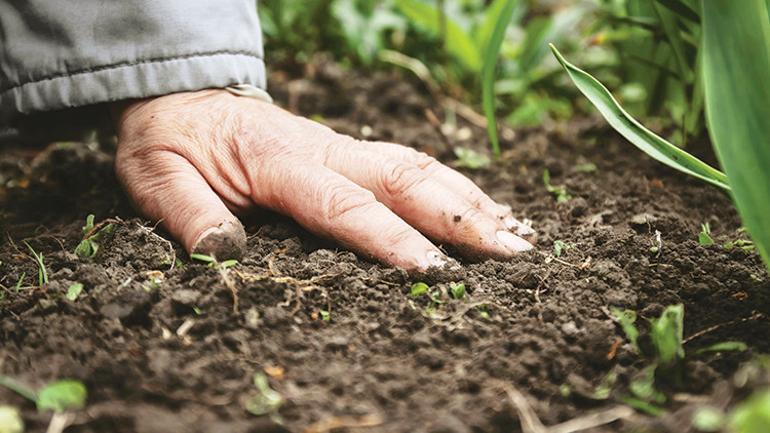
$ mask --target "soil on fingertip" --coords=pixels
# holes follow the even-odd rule
[[[770,352],[770,280],[757,253],[722,245],[746,237],[728,197],[723,192],[671,170],[647,158],[596,119],[584,118],[503,135],[504,157],[483,170],[460,169],[499,202],[511,205],[517,217],[530,219],[538,233],[536,250],[507,261],[469,262],[447,247],[463,268],[452,276],[428,276],[433,296],[410,297],[410,286],[417,281],[399,270],[371,262],[308,233],[285,217],[262,213],[247,221],[248,253],[234,266],[221,270],[190,259],[169,236],[141,219],[131,208],[114,177],[110,143],[58,143],[38,148],[6,146],[0,154],[0,374],[35,388],[62,377],[81,380],[88,389],[88,406],[75,414],[66,432],[404,432],[520,432],[518,390],[545,426],[616,406],[628,395],[629,382],[649,362],[633,351],[610,312],[611,306],[636,310],[641,328],[670,304],[684,304],[687,353],[717,342],[737,340],[747,343],[748,351],[687,357],[682,384],[659,383],[667,397],[664,416],[653,418],[641,412],[588,431],[620,432],[638,428],[675,433],[689,430],[692,411],[699,403],[725,407],[750,392],[751,383],[735,384],[733,375],[756,354]],[[456,165],[452,150],[456,145],[486,152],[485,130],[459,115],[455,129],[435,124],[446,112],[415,84],[396,74],[357,75],[322,63],[302,79],[274,72],[271,91],[280,105],[358,138],[399,142]],[[0,403],[20,407],[28,432],[45,432],[51,416],[6,388],[0,387]],[[92,259],[74,255],[88,213],[109,224]],[[541,175],[548,168],[553,185],[563,185],[571,198],[561,202],[545,189]],[[265,405],[265,392],[254,385],[255,374],[281,396],[281,406]],[[29,247],[43,254],[49,282],[41,287]],[[701,247],[697,238],[703,222],[710,225],[716,245]],[[594,393],[609,375],[617,378],[608,396]],[[81,283],[84,291],[73,301],[64,296],[73,283]],[[466,285],[465,297],[452,299],[452,282]],[[564,242],[561,256],[554,257],[554,241]]]

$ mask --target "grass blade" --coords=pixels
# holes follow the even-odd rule
[[[506,29],[511,20],[514,11],[517,4],[517,0],[507,0],[500,14],[497,18],[494,28],[488,42],[484,48],[482,75],[482,102],[487,122],[487,129],[494,155],[500,157],[500,150],[495,113],[494,87],[495,79],[495,71],[499,54],[505,34]]]
[[[675,169],[703,180],[726,190],[730,189],[726,175],[665,140],[646,128],[630,116],[617,102],[605,86],[593,77],[565,60],[556,48],[552,45],[552,51],[578,88],[599,111],[613,128],[633,144],[653,158]]]
[[[768,0],[708,0],[702,2],[703,26],[703,67],[706,108],[709,130],[719,159],[730,179],[734,200],[744,224],[770,270],[770,160],[770,52],[770,20]]]
[[[656,0],[656,2],[662,5],[668,9],[675,13],[681,17],[689,20],[696,23],[700,22],[700,18],[695,10],[683,2],[679,0]]]

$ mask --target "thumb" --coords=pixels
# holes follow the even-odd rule
[[[189,253],[197,253],[210,255],[220,260],[240,257],[245,249],[246,243],[246,234],[242,225],[213,190],[196,168],[180,155],[169,151],[162,150],[154,152],[148,152],[140,156],[130,155],[121,157],[120,150],[116,162],[116,174],[130,197],[141,213],[153,220],[160,221],[164,228],[175,238],[180,241]]]

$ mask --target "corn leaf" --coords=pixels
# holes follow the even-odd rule
[[[730,179],[733,197],[743,222],[770,270],[770,20],[768,0],[708,0],[702,2],[703,26],[703,69],[707,116],[710,134],[720,161]]]
[[[494,28],[487,44],[484,49],[484,59],[482,71],[482,102],[487,122],[487,129],[493,151],[496,156],[500,156],[500,151],[495,112],[494,88],[495,76],[495,71],[499,54],[505,34],[506,29],[511,20],[514,11],[517,4],[517,0],[507,0],[500,14],[497,18]]]
[[[446,15],[442,16],[442,12],[432,5],[415,0],[396,0],[396,7],[416,26],[433,35],[445,37],[445,46],[448,52],[454,57],[466,68],[472,72],[479,72],[482,67],[482,61],[480,53],[471,37],[463,29],[459,24]],[[442,29],[442,22],[446,24]],[[442,35],[442,31],[447,32]]]
[[[604,85],[589,74],[566,61],[556,48],[551,44],[552,51],[577,87],[599,111],[602,115],[615,130],[637,147],[658,161],[682,172],[693,176],[726,190],[730,188],[725,174],[670,143],[646,128],[630,116],[618,103]]]

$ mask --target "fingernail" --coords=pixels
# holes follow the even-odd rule
[[[437,251],[429,251],[427,254],[427,262],[430,267],[444,267],[448,262],[446,256],[441,253]]]
[[[508,230],[518,230],[518,229],[521,225],[518,220],[517,220],[512,216],[508,216],[504,218],[503,222],[505,226]]]
[[[505,247],[513,252],[519,252],[531,250],[534,247],[530,243],[522,239],[510,232],[501,230],[496,233],[496,236],[499,242]]]
[[[242,225],[238,222],[226,221],[218,226],[209,228],[202,233],[194,244],[191,252],[210,255],[220,260],[239,258],[241,257],[246,247],[246,234]]]

